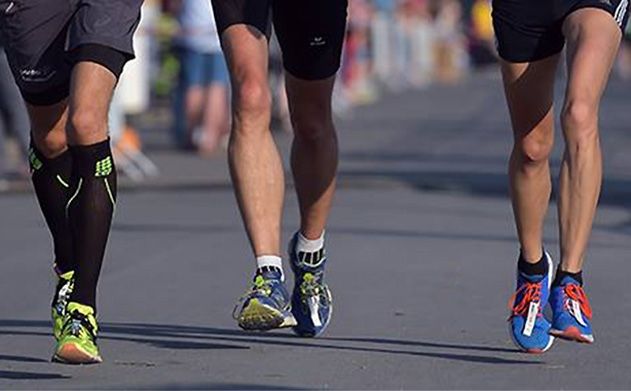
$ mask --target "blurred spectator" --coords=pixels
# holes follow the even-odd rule
[[[114,157],[119,171],[136,182],[150,176],[158,175],[158,169],[143,152],[141,140],[138,131],[128,122],[128,116],[142,113],[150,107],[152,63],[152,37],[159,14],[160,6],[157,0],[147,0],[143,3],[141,19],[134,40],[134,49],[136,57],[126,65],[125,69],[121,76],[112,100],[109,116],[109,125]]]
[[[491,0],[475,0],[471,9],[470,51],[473,63],[477,65],[483,65],[495,62],[496,58],[495,51],[496,53],[494,35],[491,12]]]
[[[459,80],[465,73],[468,68],[469,64],[468,54],[465,48],[465,37],[463,31],[463,20],[462,7],[460,2],[456,0],[434,0],[435,22],[435,34],[436,40],[435,47],[436,55],[435,76],[439,81],[446,82],[454,82]]]
[[[26,159],[29,142],[30,123],[24,103],[11,73],[6,55],[2,47],[2,43],[0,40],[0,179],[14,179],[27,176]],[[12,160],[20,162],[11,169],[8,169],[8,161],[7,156],[9,151],[5,142],[5,137],[9,137],[13,139],[18,146],[17,156]]]
[[[180,29],[174,41],[180,62],[180,70],[175,101],[175,136],[177,144],[184,148],[196,148],[202,154],[213,154],[229,131],[228,82],[228,71],[221,50],[210,2],[197,0],[181,0],[175,6],[175,13]]]

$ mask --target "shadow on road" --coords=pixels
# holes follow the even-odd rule
[[[380,338],[343,338],[333,337],[313,339],[302,339],[291,334],[281,333],[248,333],[233,329],[178,325],[132,323],[102,323],[100,339],[123,341],[144,344],[154,347],[169,349],[248,349],[252,346],[258,345],[331,350],[343,352],[358,352],[388,355],[402,355],[460,361],[485,364],[517,364],[538,365],[544,362],[511,358],[507,355],[515,355],[517,350],[491,346],[454,344],[437,342],[395,340]],[[0,320],[0,335],[49,335],[49,322],[24,320]],[[506,357],[494,355],[472,354],[467,351],[475,351],[483,353],[499,353]],[[432,351],[417,349],[422,347],[432,349]],[[401,347],[410,348],[405,350]],[[463,350],[468,352],[457,352]]]
[[[64,379],[68,379],[71,377],[63,375],[52,373],[27,372],[23,371],[16,371],[0,370],[0,379],[13,380],[41,380]]]

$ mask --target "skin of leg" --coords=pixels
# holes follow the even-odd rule
[[[237,200],[248,236],[255,256],[268,255],[280,255],[280,232],[284,194],[284,174],[281,158],[269,129],[271,112],[271,95],[267,81],[268,61],[268,50],[266,37],[256,29],[245,25],[232,25],[222,33],[222,45],[230,73],[232,89],[232,130],[228,150],[230,171]]]
[[[301,218],[301,232],[307,239],[316,239],[320,237],[324,230],[334,195],[338,162],[338,143],[332,117],[331,102],[332,93],[335,80],[334,76],[323,80],[313,81],[301,80],[286,72],[286,88],[291,119],[294,131],[294,138],[292,146],[291,163],[294,180],[299,202]]]
[[[529,63],[510,63],[502,60],[501,66],[506,98],[510,113],[514,137],[514,144],[509,163],[510,192],[517,231],[524,259],[529,262],[537,262],[542,256],[543,238],[543,225],[549,202],[551,191],[551,181],[549,159],[554,139],[553,91],[555,74],[559,56],[555,56]]]
[[[226,86],[221,83],[211,83],[206,89],[206,102],[203,116],[203,120],[205,136],[205,144],[204,148],[211,152],[215,150],[218,146],[222,136],[228,132],[229,121],[228,118],[228,95]]]
[[[81,62],[74,66],[71,78],[69,112],[69,119],[67,129],[70,145],[92,145],[106,140],[108,136],[108,117],[109,107],[115,86],[117,81],[115,76],[106,68],[98,64],[90,62]]]
[[[27,109],[29,114],[31,125],[31,134],[33,142],[40,152],[47,158],[52,159],[57,157],[67,150],[68,146],[66,134],[66,128],[68,116],[68,103],[66,99],[61,102],[48,106],[36,106],[27,104]]]
[[[602,177],[602,157],[599,138],[598,113],[601,98],[617,53],[621,38],[621,32],[611,15],[599,9],[584,8],[574,12],[565,19],[563,29],[567,42],[567,55],[568,81],[561,119],[566,146],[560,174],[559,219],[561,246],[561,267],[563,271],[576,272],[581,270],[600,192]]]

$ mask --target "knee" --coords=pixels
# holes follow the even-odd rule
[[[81,108],[72,112],[69,119],[69,130],[76,141],[81,144],[92,144],[103,140],[103,138],[107,136],[107,114],[101,113],[97,110],[88,108]]]
[[[552,151],[553,145],[552,137],[538,138],[526,137],[519,142],[516,146],[516,150],[521,158],[520,160],[524,165],[531,166],[546,164]]]
[[[576,149],[581,149],[592,145],[597,142],[598,137],[597,114],[597,107],[586,102],[578,100],[570,100],[565,106],[561,115],[561,120],[566,141],[571,150]]]
[[[40,153],[47,159],[53,159],[62,154],[67,148],[67,140],[65,131],[50,131],[43,135],[35,131],[32,132],[32,142]]]
[[[234,105],[235,119],[245,126],[252,122],[261,120],[269,117],[271,110],[271,94],[266,80],[260,80],[257,78],[248,78],[241,82],[235,90]]]

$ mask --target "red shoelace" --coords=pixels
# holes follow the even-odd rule
[[[526,282],[513,294],[508,304],[509,310],[510,308],[512,312],[511,317],[517,315],[527,315],[531,302],[540,302],[541,298],[541,283]],[[521,300],[516,304],[515,301],[518,295],[523,292]],[[542,315],[540,311],[537,315],[538,316]]]
[[[575,301],[579,303],[582,314],[590,320],[592,316],[592,310],[586,295],[583,289],[580,285],[574,284],[567,284],[564,288],[565,295],[570,299]],[[565,300],[565,305],[568,310],[570,305],[569,300]]]

